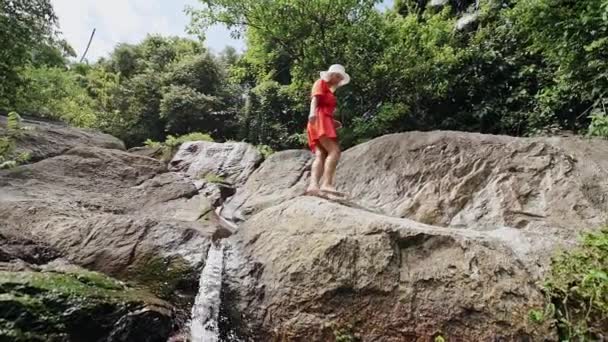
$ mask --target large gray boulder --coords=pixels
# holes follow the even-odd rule
[[[204,181],[210,178],[217,178],[236,186],[242,186],[263,160],[262,156],[256,148],[250,144],[238,142],[219,143],[199,141],[197,142],[189,142],[182,144],[169,165],[171,171],[180,171],[187,174],[197,181]]]
[[[165,167],[160,161],[116,150],[77,146],[61,155],[10,170],[0,172],[0,233],[33,241],[48,246],[73,263],[120,278],[137,281],[149,287],[160,296],[171,300],[194,297],[199,274],[216,227],[200,218],[211,210],[209,201],[199,195],[194,183],[181,175],[167,172]]]
[[[506,226],[558,236],[563,239],[574,239],[581,231],[603,225],[608,218],[608,202],[605,195],[608,190],[608,145],[605,141],[576,138],[521,138],[452,132],[413,132],[386,136],[355,147],[344,154],[337,175],[338,187],[354,198],[378,207],[388,214],[438,226],[483,230]]]
[[[567,240],[573,239],[582,231],[600,226],[608,220],[608,202],[605,195],[608,191],[608,144],[603,140],[575,138],[519,138],[468,133],[435,131],[437,132],[414,132],[385,136],[357,146],[343,153],[337,172],[338,189],[348,194],[352,201],[386,215],[411,219],[436,226],[482,230],[491,230],[501,227],[511,227],[533,231],[540,231]],[[226,214],[236,219],[244,219],[264,209],[303,194],[309,179],[311,156],[307,151],[288,151],[275,154],[260,166],[226,206]]]
[[[535,282],[539,272],[534,256],[535,241],[545,239],[542,235],[528,235],[514,228],[505,228],[490,232],[429,226],[409,220],[379,215],[316,198],[302,196],[262,211],[249,219],[234,238],[232,253],[227,263],[228,287],[225,291],[232,294],[230,303],[243,321],[240,333],[257,341],[283,340],[298,341],[331,341],[339,334],[367,341],[428,341],[439,335],[455,341],[481,341],[498,340],[513,341],[554,339],[548,325],[532,325],[528,320],[528,310],[544,306],[544,296]]]
[[[293,151],[280,153],[264,162],[227,205],[227,216],[244,221],[233,241],[228,264],[228,304],[241,334],[257,340],[285,339],[297,341],[330,340],[345,331],[366,341],[429,340],[438,335],[462,341],[555,339],[548,325],[535,325],[528,320],[529,310],[546,306],[540,285],[556,249],[573,245],[581,232],[596,229],[605,224],[608,206],[605,194],[608,190],[608,145],[605,141],[574,138],[518,138],[454,132],[412,132],[382,137],[345,151],[338,170],[338,188],[351,196],[348,201],[330,201],[302,196],[309,177],[310,153]]]
[[[124,150],[125,146],[123,142],[112,136],[98,132],[93,130],[74,128],[58,122],[48,122],[28,120],[21,120],[21,129],[15,138],[17,145],[17,152],[29,152],[32,162],[59,155],[74,147],[79,146],[99,147],[103,148]],[[0,136],[6,133],[7,117],[0,115]]]

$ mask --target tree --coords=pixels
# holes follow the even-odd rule
[[[96,123],[96,117],[93,100],[79,82],[80,75],[57,67],[27,67],[22,71],[22,76],[28,87],[19,88],[14,106],[19,113],[51,119],[61,120],[80,127],[94,127]]]
[[[9,107],[14,104],[15,96],[18,86],[22,84],[23,79],[18,75],[21,69],[32,61],[33,51],[45,46],[54,45],[55,31],[57,20],[51,4],[49,0],[0,0],[0,107]]]
[[[222,76],[220,68],[218,64],[209,53],[202,54],[184,57],[183,59],[172,66],[171,70],[167,72],[166,83],[171,84],[187,86],[203,94],[214,94],[222,87]]]
[[[187,39],[174,37],[149,36],[138,44],[119,44],[107,60],[102,61],[88,70],[80,65],[76,68],[86,75],[85,83],[90,96],[96,100],[97,106],[99,127],[123,139],[128,146],[139,145],[147,139],[163,141],[168,134],[179,135],[195,131],[202,131],[213,134],[215,138],[224,139],[233,128],[231,122],[235,121],[235,95],[227,91],[226,73],[222,70],[222,66],[199,42]]]
[[[160,105],[160,117],[166,121],[166,131],[174,135],[182,135],[193,132],[202,131],[215,135],[222,130],[223,121],[221,115],[217,114],[216,110],[219,106],[220,102],[217,98],[203,94],[192,88],[182,85],[171,85],[164,93]]]
[[[260,73],[264,76],[274,72],[278,77],[285,72],[289,75],[294,67],[302,74],[310,77],[322,65],[329,65],[338,60],[343,60],[345,54],[342,46],[348,43],[348,30],[358,23],[375,14],[374,6],[379,0],[347,0],[341,1],[319,0],[281,0],[277,1],[237,0],[201,0],[203,8],[198,10],[191,8],[187,11],[192,15],[192,32],[202,32],[211,25],[219,23],[227,25],[235,36],[241,36],[247,32],[247,38],[251,42],[247,54],[254,64],[260,65]],[[273,68],[273,65],[262,65],[269,59],[277,63],[281,69]],[[290,81],[286,78],[281,81]]]
[[[535,110],[539,113],[537,125],[542,126],[553,123],[565,128],[576,130],[588,123],[587,115],[594,109],[606,114],[605,103],[608,98],[608,2],[601,0],[571,1],[562,0],[520,0],[512,8],[504,12],[505,19],[512,23],[514,32],[524,43],[522,48],[526,53],[539,55],[544,62],[541,70],[547,74],[546,79],[541,79],[541,86],[536,94],[537,106]]]
[[[193,32],[202,32],[211,25],[218,23],[227,25],[235,36],[247,35],[248,48],[243,57],[231,69],[233,77],[246,87],[261,86],[269,81],[276,81],[280,85],[289,85],[293,95],[298,97],[291,99],[299,111],[294,116],[296,122],[300,122],[299,128],[291,128],[280,135],[285,137],[300,133],[306,121],[301,122],[300,118],[305,117],[310,87],[320,71],[335,63],[345,64],[353,77],[353,83],[346,89],[340,90],[340,117],[347,125],[357,116],[378,104],[383,93],[377,91],[383,80],[369,73],[385,48],[385,19],[374,7],[380,1],[372,0],[355,0],[335,1],[323,0],[269,1],[201,0],[204,8],[199,10],[191,9]],[[285,108],[272,108],[266,115],[276,115],[268,120],[277,123],[277,132],[282,130],[279,118]],[[249,118],[240,121],[249,122],[250,116],[244,115]],[[277,143],[286,139],[276,138]]]

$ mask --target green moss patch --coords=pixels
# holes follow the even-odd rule
[[[95,272],[82,271],[66,273],[48,272],[31,272],[0,272],[0,341],[93,341],[103,339],[115,328],[115,324],[125,315],[149,304],[165,305],[146,292],[131,288],[118,281]]]
[[[178,256],[168,257],[149,256],[148,258],[143,258],[128,271],[126,278],[134,281],[138,284],[144,284],[153,294],[178,306],[188,306],[187,297],[196,295],[196,288],[198,281],[198,272],[184,259]]]

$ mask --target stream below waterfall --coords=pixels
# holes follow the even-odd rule
[[[219,333],[219,314],[221,302],[221,294],[223,273],[224,255],[224,245],[220,242],[211,246],[208,253],[206,262],[200,277],[199,288],[192,311],[192,316],[190,326],[191,342],[220,342]]]

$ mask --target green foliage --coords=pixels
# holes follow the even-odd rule
[[[547,319],[552,317],[553,314],[547,314],[547,310],[541,311],[542,310],[532,309],[528,311],[528,317],[529,321],[535,324],[540,324],[544,323]],[[547,307],[551,307],[553,306],[549,306]]]
[[[54,13],[50,0],[0,0],[0,108],[7,108],[11,106],[16,98],[16,91],[23,81],[20,72],[22,68],[33,62],[37,51],[50,45],[54,44],[54,33],[57,19]]]
[[[599,336],[605,336],[608,330],[608,228],[594,233],[588,233],[583,236],[582,245],[575,250],[564,252],[554,258],[551,270],[544,287],[547,294],[555,306],[555,313],[562,340],[590,341],[599,340]]]
[[[404,0],[395,2],[395,10],[382,15],[374,9],[375,1],[283,1],[267,2],[225,0],[201,0],[203,10],[189,9],[193,19],[192,29],[199,32],[212,24],[225,23],[238,35],[247,36],[248,48],[242,59],[232,65],[231,74],[235,80],[254,88],[240,120],[241,137],[253,142],[267,144],[275,148],[291,147],[288,138],[300,132],[305,123],[301,118],[306,112],[305,108],[295,109],[291,126],[281,115],[296,104],[307,106],[307,93],[319,70],[334,62],[344,63],[354,79],[351,84],[338,92],[340,103],[338,114],[346,127],[342,132],[342,144],[348,146],[384,134],[409,130],[449,129],[525,135],[552,134],[565,129],[576,131],[586,129],[588,109],[607,95],[608,82],[606,4],[600,0],[580,1],[573,5],[565,0],[473,1],[455,0],[441,10],[429,10],[425,0]],[[454,30],[458,17],[473,4],[478,4],[479,19],[468,31]],[[292,89],[295,96],[290,100],[278,97],[281,87]]]
[[[163,144],[157,141],[154,141],[150,139],[147,139],[144,143],[144,144],[146,147],[155,148],[159,148],[163,146]]]
[[[212,137],[205,133],[195,132],[191,133],[177,137],[173,137],[170,134],[165,142],[166,145],[172,147],[178,147],[182,144],[186,142],[201,141],[212,142],[214,141]]]
[[[338,342],[356,342],[360,341],[360,338],[356,337],[350,330],[351,329],[340,329],[335,331],[334,332],[335,341]]]
[[[64,121],[80,127],[95,127],[96,123],[95,103],[84,88],[79,83],[80,76],[72,72],[67,71],[61,68],[51,68],[45,67],[35,68],[29,67],[23,70],[23,76],[26,86],[20,89],[18,98],[15,107],[18,111],[40,117]]]
[[[10,112],[8,115],[6,129],[4,133],[0,133],[0,169],[9,169],[28,162],[31,158],[31,154],[26,151],[16,153],[16,144],[15,139],[21,136],[23,127],[21,125],[21,116],[16,112]]]
[[[21,128],[21,119],[20,115],[16,112],[13,111],[8,114],[7,119],[7,129],[11,132],[15,132],[20,130]]]
[[[128,146],[140,144],[147,138],[162,140],[169,135],[179,135],[204,130],[221,139],[230,132],[230,122],[235,121],[234,112],[225,110],[231,102],[230,97],[235,95],[223,91],[227,86],[224,74],[218,62],[198,42],[180,38],[168,38],[157,36],[149,36],[139,44],[135,45],[120,44],[107,62],[100,62],[102,71],[119,76],[118,84],[114,86],[115,79],[111,78],[111,82],[106,84],[108,105],[100,108],[105,118],[103,128],[125,140]]]
[[[297,90],[288,86],[282,86],[276,81],[265,81],[250,91],[239,124],[241,130],[240,137],[244,140],[256,145],[266,145],[273,149],[283,149],[302,145],[294,145],[294,139],[292,135],[305,127],[307,115],[298,99]]]
[[[434,342],[446,342],[446,340],[443,336],[439,335],[434,338]]]
[[[192,18],[191,31],[202,36],[207,28],[218,23],[226,24],[235,36],[246,37],[247,49],[241,56],[231,47],[213,57],[198,40],[150,35],[138,44],[119,44],[108,57],[93,64],[68,64],[65,59],[75,53],[56,33],[56,20],[49,0],[0,0],[0,109],[69,122],[74,125],[97,128],[123,139],[128,146],[140,145],[147,139],[164,142],[168,137],[201,131],[207,132],[216,140],[238,139],[277,150],[304,147],[310,87],[321,71],[334,62],[346,65],[353,82],[338,91],[339,105],[336,115],[345,126],[340,132],[341,143],[345,148],[384,134],[413,130],[448,129],[523,136],[555,134],[563,129],[606,137],[604,102],[608,95],[608,2],[601,0],[571,1],[563,0],[451,0],[447,6],[433,6],[426,0],[397,0],[394,9],[381,13],[376,8],[380,0],[287,0],[267,1],[245,0],[201,0],[199,9],[187,9]],[[475,10],[476,20],[465,30],[455,28],[460,16]]]
[[[275,152],[270,146],[266,145],[259,145],[255,147],[257,148],[257,150],[261,153],[264,158],[268,158],[271,155],[275,153]]]
[[[590,116],[591,122],[588,131],[588,136],[595,136],[604,138],[608,138],[608,115],[604,113],[595,113]]]
[[[204,180],[210,183],[214,184],[218,184],[225,183],[226,179],[224,177],[211,173],[209,173],[203,176]]]
[[[179,86],[171,85],[163,95],[160,105],[160,118],[165,120],[167,130],[177,134],[183,134],[194,131],[203,127],[212,132],[217,132],[221,130],[223,121],[221,116],[215,114],[214,109],[219,107],[220,101],[214,97],[205,95],[192,88],[185,86]]]

